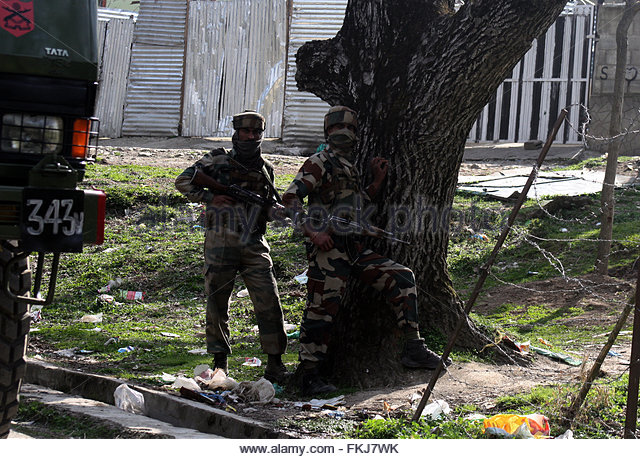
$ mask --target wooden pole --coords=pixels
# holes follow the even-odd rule
[[[630,368],[626,414],[624,434],[624,438],[636,438],[637,409],[638,405],[638,395],[640,380],[640,258],[637,263],[638,265],[638,278],[636,286],[632,345],[630,361]]]
[[[600,372],[601,367],[612,346],[617,338],[629,315],[633,307],[633,302],[629,302],[625,307],[614,328],[610,334],[607,341],[601,350],[595,362],[582,386],[580,391],[573,400],[565,415],[566,420],[565,423],[570,424],[576,417],[589,391]],[[637,403],[637,391],[636,392],[636,405]]]

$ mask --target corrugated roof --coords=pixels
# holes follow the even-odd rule
[[[132,18],[135,22],[137,19],[138,13],[133,11],[129,11],[120,9],[106,8],[98,8],[98,19],[107,21],[112,18],[121,19],[127,19]]]

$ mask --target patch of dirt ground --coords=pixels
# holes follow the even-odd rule
[[[594,363],[606,340],[606,332],[593,335],[594,344],[574,347],[567,341],[564,353],[559,355],[560,359],[546,356],[530,351],[531,363],[526,365],[493,365],[477,362],[455,362],[443,372],[435,385],[429,401],[444,400],[452,407],[470,403],[482,410],[493,409],[497,397],[527,392],[535,387],[579,382]],[[635,280],[632,275],[626,279],[592,276],[586,276],[575,280],[553,279],[516,286],[502,286],[490,289],[473,310],[486,316],[506,303],[518,305],[524,315],[528,306],[544,304],[546,308],[545,317],[570,328],[581,329],[592,326],[611,331],[623,308],[623,304],[634,294]],[[434,372],[422,370],[405,370],[402,379],[404,384],[359,391],[344,395],[344,405],[338,409],[344,410],[345,419],[361,420],[379,415],[384,417],[405,414],[415,409]],[[601,369],[601,377],[613,381],[628,370],[631,347],[631,334],[623,331],[613,346]],[[239,413],[271,424],[285,417],[291,420],[330,415],[326,413],[300,411],[300,407],[286,406],[261,410]],[[531,346],[549,349],[543,338],[536,342],[531,342]],[[584,364],[570,364],[561,359],[566,355]],[[574,315],[567,312],[574,306],[582,307],[583,312]],[[633,321],[629,317],[628,326]]]
[[[519,305],[524,314],[528,305],[546,305],[548,316],[558,323],[577,328],[597,325],[604,329],[611,329],[622,309],[621,303],[633,292],[635,280],[628,275],[615,278],[599,278],[592,276],[570,281],[561,278],[528,283],[520,286],[505,285],[491,289],[477,303],[472,311],[487,315],[507,303]],[[443,373],[435,386],[430,401],[442,399],[450,405],[473,404],[486,409],[492,407],[496,397],[524,392],[536,386],[579,381],[583,368],[534,353],[530,365],[492,365],[475,362],[455,362]],[[133,164],[175,167],[187,167],[215,146],[231,146],[228,140],[189,142],[180,139],[167,143],[152,138],[144,145],[144,139],[137,138],[132,140],[117,139],[98,149],[98,161],[108,164]],[[407,371],[402,378],[405,382],[401,385],[354,392],[344,396],[344,405],[338,408],[345,411],[345,419],[359,419],[381,415],[385,416],[407,410],[420,398],[432,375],[430,371]],[[238,414],[269,423],[276,423],[279,419],[288,418],[292,420],[327,415],[326,413],[304,411],[288,403],[279,406],[255,407],[238,405]],[[614,353],[606,359],[603,368],[604,374],[619,375],[628,369],[631,339],[629,334],[626,339],[619,339],[613,349]],[[526,168],[517,162],[496,160],[489,162],[476,161],[462,163],[461,175],[485,175],[502,172],[511,168]],[[279,144],[267,142],[264,151],[276,167],[276,173],[295,174],[304,160],[303,156],[277,154]],[[582,348],[575,348],[567,354],[591,364],[600,351],[602,343]],[[636,160],[620,166],[620,171],[637,175],[638,165]],[[567,313],[574,306],[579,306],[584,312],[577,314]],[[298,429],[297,434],[313,436],[313,432]],[[545,348],[544,340],[530,345]]]

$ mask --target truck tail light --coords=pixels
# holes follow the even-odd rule
[[[91,121],[88,119],[75,119],[73,127],[73,132],[71,152],[73,158],[82,159],[86,158],[88,150],[91,128]]]

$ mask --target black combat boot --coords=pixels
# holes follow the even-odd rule
[[[228,369],[227,354],[225,353],[215,353],[214,356],[214,363],[213,361],[214,370],[220,368],[223,372],[224,370],[225,375],[228,375]]]
[[[334,392],[338,389],[333,385],[324,381],[317,371],[314,370],[310,371],[304,371],[302,378],[302,396],[314,396]]]
[[[267,365],[265,369],[264,378],[273,383],[276,383],[282,386],[286,385],[293,373],[288,372],[285,366],[282,361],[282,357],[281,354],[269,354],[268,357]]]
[[[405,367],[412,368],[422,368],[432,370],[436,368],[441,359],[442,358],[427,348],[427,347],[424,343],[424,339],[420,338],[421,339],[411,339],[406,341],[404,347],[401,357],[401,362]],[[452,361],[448,358],[444,363],[445,366],[451,365]]]

